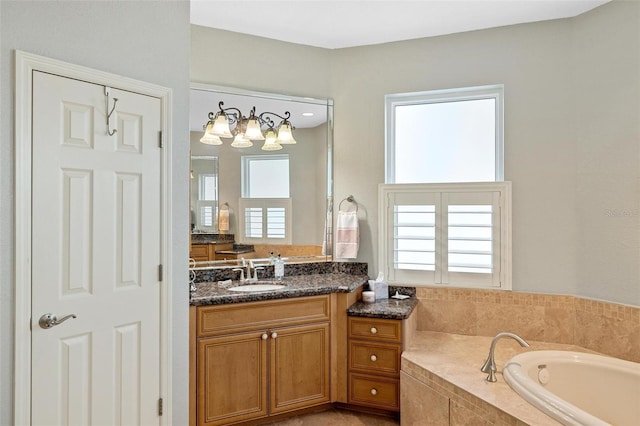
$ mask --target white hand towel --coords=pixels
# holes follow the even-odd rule
[[[335,258],[349,258],[356,259],[359,247],[359,229],[357,213],[356,211],[339,211],[337,219],[336,236],[336,249]]]
[[[229,231],[229,209],[227,208],[225,209],[220,209],[219,211],[218,224],[218,231],[221,232],[225,232]]]

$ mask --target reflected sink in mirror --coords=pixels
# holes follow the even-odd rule
[[[247,285],[242,285],[229,288],[228,287],[228,291],[243,292],[251,292],[270,291],[277,290],[281,289],[285,287],[284,285],[272,284],[249,284]]]

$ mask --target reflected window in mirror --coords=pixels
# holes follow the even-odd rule
[[[292,204],[290,196],[289,163],[289,154],[279,154],[277,155],[246,155],[241,157],[242,167],[242,197],[239,201],[240,211],[240,233],[239,237],[244,243],[265,244],[291,244],[292,238]]]
[[[192,209],[191,216],[191,223],[192,231],[197,232],[216,232],[218,228],[218,188],[219,184],[218,173],[218,157],[214,156],[192,156],[191,173],[192,182],[191,189],[191,203]]]

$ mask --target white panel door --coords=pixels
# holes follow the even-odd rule
[[[158,272],[160,258],[161,156],[158,140],[161,123],[161,102],[158,98],[112,89],[109,110],[113,105],[113,98],[119,98],[110,126],[118,131],[112,136],[108,136],[105,112],[107,108],[103,86],[34,71],[33,81],[32,299],[32,424],[37,425],[150,425],[159,423],[158,404],[160,393],[160,291]],[[72,314],[76,316],[48,329],[39,326],[39,318],[49,312],[59,318]]]

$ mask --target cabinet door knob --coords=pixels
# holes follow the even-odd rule
[[[261,340],[266,340],[268,339],[268,335],[267,333],[263,333],[261,337],[263,339]]]
[[[370,358],[372,362],[373,362],[377,361],[377,357],[374,353]]]
[[[272,338],[275,339],[278,337],[277,333],[275,332],[274,331],[271,335]]]
[[[372,388],[370,392],[372,396],[373,394],[374,396],[377,395],[377,390],[374,388]]]
[[[377,329],[376,327],[372,327],[370,330],[372,334],[376,334],[378,330]]]

